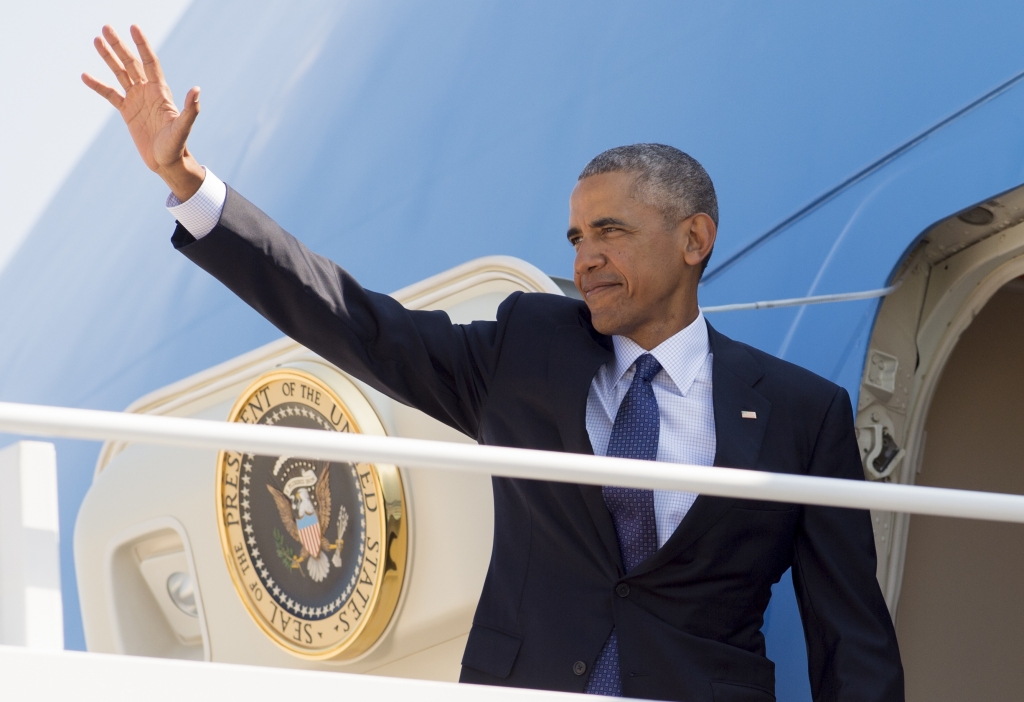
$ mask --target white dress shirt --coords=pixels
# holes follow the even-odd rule
[[[701,465],[713,465],[716,449],[712,388],[712,355],[704,316],[700,313],[691,324],[650,351],[663,367],[651,381],[661,415],[657,461]],[[618,409],[632,381],[635,361],[645,350],[627,337],[613,336],[615,359],[600,368],[592,381],[586,408],[586,426],[595,454],[605,456]],[[208,169],[199,190],[184,204],[171,193],[165,205],[173,215],[197,240],[212,231],[219,221],[226,197],[226,185]],[[655,490],[654,503],[659,549],[669,539],[697,497],[695,493]]]
[[[183,203],[172,193],[168,194],[165,205],[174,217],[196,240],[209,233],[219,222],[226,198],[226,186],[214,173],[204,167],[206,174],[200,189],[188,200]]]
[[[716,451],[716,432],[714,418],[712,388],[712,354],[710,348],[707,326],[702,313],[689,325],[650,351],[663,367],[651,380],[660,415],[657,461],[712,466]],[[595,454],[606,455],[616,414],[633,378],[636,360],[647,351],[628,338],[613,336],[615,359],[600,367],[592,382],[587,403],[586,426]],[[658,543],[660,549],[676,529],[697,497],[696,493],[654,490],[654,503]]]

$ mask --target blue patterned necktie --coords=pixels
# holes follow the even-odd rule
[[[606,455],[611,456],[656,461],[660,429],[659,409],[651,383],[654,377],[661,369],[660,363],[649,353],[637,358],[633,380],[617,412]],[[623,565],[627,574],[657,551],[657,533],[652,490],[605,486],[602,490],[605,502],[611,514],[618,539]],[[614,627],[599,655],[585,691],[588,695],[622,696],[617,637]]]

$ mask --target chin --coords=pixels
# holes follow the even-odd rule
[[[596,331],[606,336],[619,335],[625,335],[626,329],[618,315],[603,311],[596,311],[591,309],[591,322]]]

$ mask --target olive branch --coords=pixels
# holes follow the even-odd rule
[[[285,567],[290,569],[296,567],[295,562],[296,559],[292,548],[285,543],[284,538],[279,529],[275,527],[273,533],[276,546],[276,552]]]

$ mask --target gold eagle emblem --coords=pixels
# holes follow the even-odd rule
[[[336,567],[341,567],[342,563],[340,555],[344,545],[343,536],[349,518],[343,505],[339,506],[336,541],[332,542],[327,539],[326,533],[330,523],[332,500],[330,488],[330,464],[325,464],[317,474],[307,468],[288,481],[283,491],[269,484],[265,485],[276,505],[279,516],[287,534],[302,547],[297,557],[293,550],[283,543],[283,537],[277,532],[277,554],[289,568],[300,570],[305,561],[307,574],[315,582],[321,582],[327,577],[332,564]],[[281,457],[278,461],[278,467],[293,460],[289,457]],[[333,550],[333,556],[329,561],[326,554]]]

